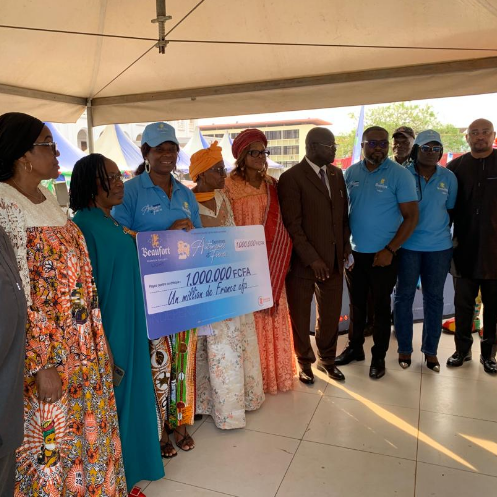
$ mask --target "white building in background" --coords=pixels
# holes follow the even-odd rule
[[[88,149],[88,133],[86,113],[85,111],[76,123],[56,123],[56,126],[60,133],[74,145],[84,151]],[[181,146],[184,146],[190,139],[198,123],[196,119],[191,120],[169,121],[169,123],[175,128],[177,137]],[[145,126],[150,123],[131,123],[127,124],[119,124],[128,137],[139,146]],[[98,126],[94,128],[94,141],[96,141],[106,126]]]

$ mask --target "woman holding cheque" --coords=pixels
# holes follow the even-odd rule
[[[267,175],[267,140],[263,132],[257,129],[246,129],[235,138],[231,150],[236,160],[236,168],[226,180],[226,192],[233,209],[236,226],[263,225],[267,243],[269,267],[274,303],[273,308],[259,311],[254,313],[262,371],[264,391],[274,394],[292,389],[295,370],[295,360],[289,314],[285,288],[285,278],[288,270],[292,248],[291,240],[283,224],[278,198],[276,180]]]
[[[74,221],[83,232],[89,252],[98,293],[104,328],[114,363],[114,385],[126,479],[129,491],[140,480],[157,480],[165,476],[160,451],[155,404],[155,394],[153,385],[142,290],[134,233],[115,221],[110,214],[111,209],[122,202],[124,195],[122,176],[116,164],[100,154],[91,154],[76,162],[72,175],[70,189],[70,207],[75,213]]]
[[[197,352],[197,413],[211,415],[217,427],[223,429],[241,428],[245,426],[245,411],[257,410],[264,400],[261,369],[253,314],[246,314],[212,324],[213,335],[198,337]],[[235,226],[233,214],[229,201],[223,191],[226,172],[220,148],[215,141],[208,149],[200,150],[191,156],[190,177],[197,184],[193,190],[199,205],[201,221],[204,227],[223,227]]]
[[[172,172],[175,168],[179,150],[179,144],[173,127],[166,123],[159,122],[147,125],[143,133],[141,150],[145,161],[136,172],[136,177],[126,182],[124,186],[124,201],[113,209],[112,214],[117,222],[135,231],[174,230],[188,230],[202,227],[197,202],[193,193],[173,177]],[[194,442],[186,430],[186,426],[194,423],[195,405],[195,361],[197,340],[196,333],[190,329],[182,332],[150,341],[150,348],[152,368],[158,412],[164,429],[161,440],[161,449],[163,457],[170,458],[177,454],[168,437],[168,431],[173,429],[176,445],[181,449],[187,451],[194,448]],[[182,377],[182,388],[177,388],[177,380]]]

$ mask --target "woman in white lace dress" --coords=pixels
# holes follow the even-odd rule
[[[217,427],[223,429],[241,428],[245,426],[245,411],[257,410],[264,401],[261,367],[257,339],[253,314],[247,314],[212,324],[213,334],[209,336],[199,336],[197,347],[197,413],[211,415]],[[233,214],[229,201],[222,191],[226,174],[220,148],[215,141],[209,149],[199,151],[191,156],[190,176],[197,184],[193,190],[199,204],[203,228],[226,226],[235,226]]]

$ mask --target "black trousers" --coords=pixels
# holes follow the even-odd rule
[[[0,497],[9,497],[14,496],[15,476],[16,459],[16,455],[15,451],[14,451],[0,458]]]
[[[391,295],[396,282],[398,262],[395,255],[390,266],[382,267],[373,266],[374,253],[359,253],[353,251],[354,261],[354,266],[351,271],[346,270],[346,277],[351,307],[351,317],[352,326],[349,330],[349,345],[354,349],[359,350],[363,348],[364,340],[364,329],[366,325],[368,306],[368,294],[371,290],[374,313],[374,325],[372,355],[373,360],[380,360],[385,358],[389,345],[391,329]]]
[[[294,348],[299,364],[303,367],[309,366],[317,360],[312,348],[309,334],[312,298],[315,294],[317,313],[317,324],[315,336],[319,359],[324,365],[329,366],[334,365],[338,335],[338,326],[342,303],[343,275],[337,271],[333,272],[328,280],[321,282],[296,276],[290,271],[286,279],[286,289],[294,341]]]
[[[496,341],[497,311],[497,280],[478,280],[466,278],[454,277],[455,293],[454,301],[455,307],[455,323],[456,327],[455,340],[456,350],[466,354],[471,349],[473,341],[472,334],[472,327],[474,318],[475,300],[478,294],[479,289],[481,289],[483,308],[483,338],[481,342],[481,354],[486,360],[492,356],[492,348]]]

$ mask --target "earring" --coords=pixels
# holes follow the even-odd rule
[[[148,160],[146,158],[144,162],[145,171],[148,173],[150,173],[150,164]]]
[[[26,172],[31,173],[33,169],[33,167],[31,163],[32,162],[28,162],[28,163],[30,167],[29,172],[28,169],[27,165],[28,164],[24,163],[24,167]]]

